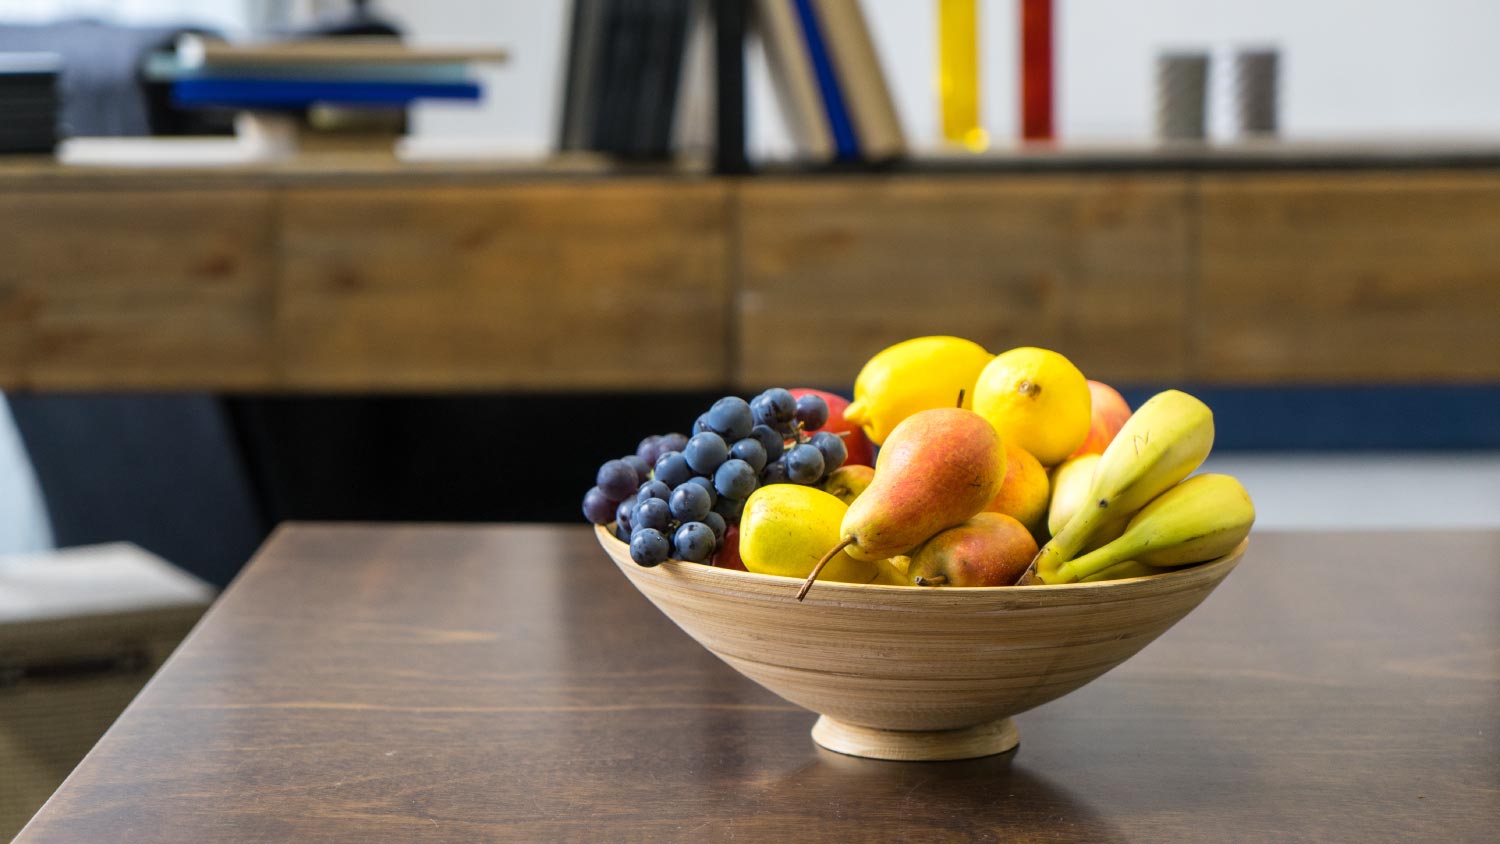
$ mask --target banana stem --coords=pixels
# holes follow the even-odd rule
[[[1139,549],[1131,550],[1129,554],[1122,551],[1124,544],[1117,541],[1061,564],[1057,570],[1057,578],[1054,582],[1064,583],[1069,582],[1076,582],[1132,558]]]
[[[853,535],[844,538],[818,561],[800,588],[796,596],[797,601],[802,601],[823,568],[840,552],[855,541]]]

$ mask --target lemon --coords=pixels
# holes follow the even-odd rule
[[[988,420],[1000,433],[1004,441],[1030,452],[1045,466],[1057,465],[1073,453],[1084,441],[1091,425],[1091,396],[1086,378],[1066,357],[1054,351],[1031,347],[1020,347],[1000,354],[984,368],[975,386],[973,410]]]
[[[859,373],[854,386],[854,401],[844,411],[844,419],[862,427],[873,443],[882,444],[893,428],[908,416],[923,410],[958,406],[959,390],[965,391],[962,407],[972,409],[976,378],[993,356],[982,347],[966,339],[948,336],[928,336],[910,339],[884,349],[869,360]]]

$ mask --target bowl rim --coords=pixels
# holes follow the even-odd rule
[[[966,587],[948,586],[926,589],[905,585],[851,583],[832,581],[818,581],[818,590],[826,595],[829,589],[848,590],[860,594],[898,593],[904,595],[931,592],[934,596],[1020,594],[1059,594],[1092,592],[1096,594],[1149,583],[1165,586],[1180,579],[1204,577],[1221,567],[1234,565],[1246,550],[1249,540],[1248,536],[1228,553],[1220,557],[1200,563],[1178,567],[1164,573],[1112,580],[1083,583]],[[723,568],[702,563],[668,560],[654,567],[637,567],[641,573],[689,574],[696,578],[722,579],[726,586],[738,583],[768,586],[779,584],[800,585],[805,579]],[[597,540],[605,547],[613,543],[628,560],[630,546],[614,535],[612,522],[606,525],[593,525]]]

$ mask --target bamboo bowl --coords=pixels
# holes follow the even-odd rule
[[[898,760],[964,759],[1004,752],[1019,742],[1010,717],[1065,695],[1122,663],[1190,612],[1230,573],[1243,555],[1248,540],[1223,558],[1167,574],[1099,583],[1017,588],[927,588],[818,582],[801,604],[794,599],[802,580],[670,561],[649,569],[631,561],[628,546],[603,526],[595,528],[598,541],[636,588],[689,635],[736,670],[785,699],[820,714],[811,734],[818,745],[849,755]]]

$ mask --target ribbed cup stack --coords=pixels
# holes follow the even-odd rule
[[[1278,103],[1279,57],[1275,49],[1244,49],[1236,53],[1234,90],[1237,130],[1241,136],[1274,136],[1278,131]]]
[[[1156,58],[1156,122],[1157,136],[1163,140],[1202,140],[1206,135],[1207,101],[1209,74],[1209,55],[1205,52],[1165,52]]]

